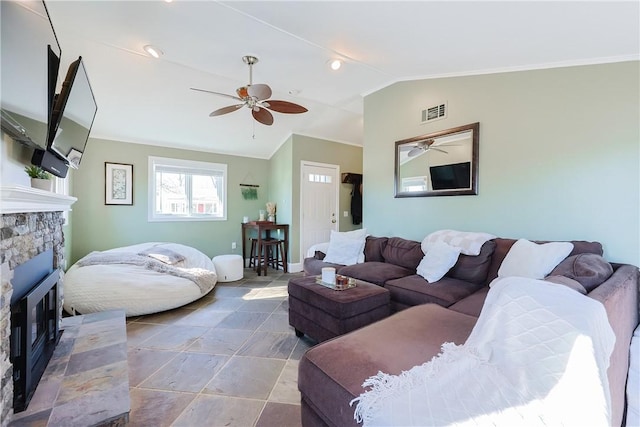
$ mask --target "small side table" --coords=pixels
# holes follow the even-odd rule
[[[307,335],[319,342],[341,335],[388,317],[390,313],[390,298],[389,291],[383,287],[356,279],[356,287],[344,290],[335,290],[316,283],[317,276],[307,276],[290,279],[288,283],[289,303],[289,323],[295,330],[297,336]]]

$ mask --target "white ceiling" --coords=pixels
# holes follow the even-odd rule
[[[254,157],[269,158],[292,132],[357,145],[363,145],[363,96],[395,82],[403,80],[640,59],[639,36],[640,2],[572,2],[346,1],[249,1],[67,1],[47,0],[47,6],[61,46],[63,67],[81,55],[84,60],[99,108],[92,133],[93,137]],[[256,55],[260,61],[253,69],[253,82],[270,84],[274,93],[271,99],[282,99],[304,105],[310,112],[298,115],[274,113],[274,124],[268,127],[254,121],[247,108],[219,117],[209,117],[210,111],[235,103],[231,99],[189,90],[194,87],[230,94],[249,82],[248,68],[241,59],[246,54]],[[159,61],[146,55],[141,48],[150,43],[165,51]],[[326,61],[336,57],[346,60],[338,72],[331,72]]]

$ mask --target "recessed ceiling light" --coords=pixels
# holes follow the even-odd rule
[[[145,52],[149,54],[151,56],[157,59],[161,56],[163,55],[163,51],[156,47],[151,45],[145,45],[143,48]]]
[[[342,61],[338,59],[333,59],[335,60],[330,60],[330,68],[335,71],[336,71],[341,68],[342,62]]]

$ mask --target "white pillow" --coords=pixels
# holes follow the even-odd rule
[[[417,274],[423,277],[430,283],[440,280],[456,263],[460,253],[460,248],[454,247],[442,242],[435,242],[430,248],[421,261],[417,268]]]
[[[366,239],[366,229],[361,229],[348,232],[337,232],[332,230],[326,255],[323,261],[330,263],[345,265],[351,265],[364,262],[364,250]]]
[[[519,239],[510,249],[497,272],[499,277],[517,276],[535,279],[543,279],[563,260],[570,254],[573,249],[573,244],[569,242],[552,242],[543,244],[539,244],[523,239]]]
[[[323,242],[311,246],[308,250],[306,256],[307,258],[311,258],[315,256],[315,252],[318,251],[322,252],[326,255],[329,246],[329,242]]]
[[[496,236],[488,233],[480,232],[468,232],[452,230],[440,230],[433,232],[424,238],[421,244],[422,251],[426,254],[431,246],[432,245],[439,241],[446,243],[452,246],[460,248],[462,254],[476,256],[480,254],[481,248],[486,241],[496,238]]]

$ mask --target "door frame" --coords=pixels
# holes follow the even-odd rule
[[[303,191],[305,166],[330,168],[336,171],[336,179],[334,184],[336,213],[336,221],[335,228],[338,232],[340,228],[340,181],[341,174],[340,171],[340,165],[316,162],[312,161],[302,160],[300,162],[300,182],[299,195],[300,199],[299,218],[300,229],[299,238],[299,254],[300,264],[303,265],[303,262],[306,255],[303,245],[304,233],[304,226],[305,226],[303,217],[304,197]]]

